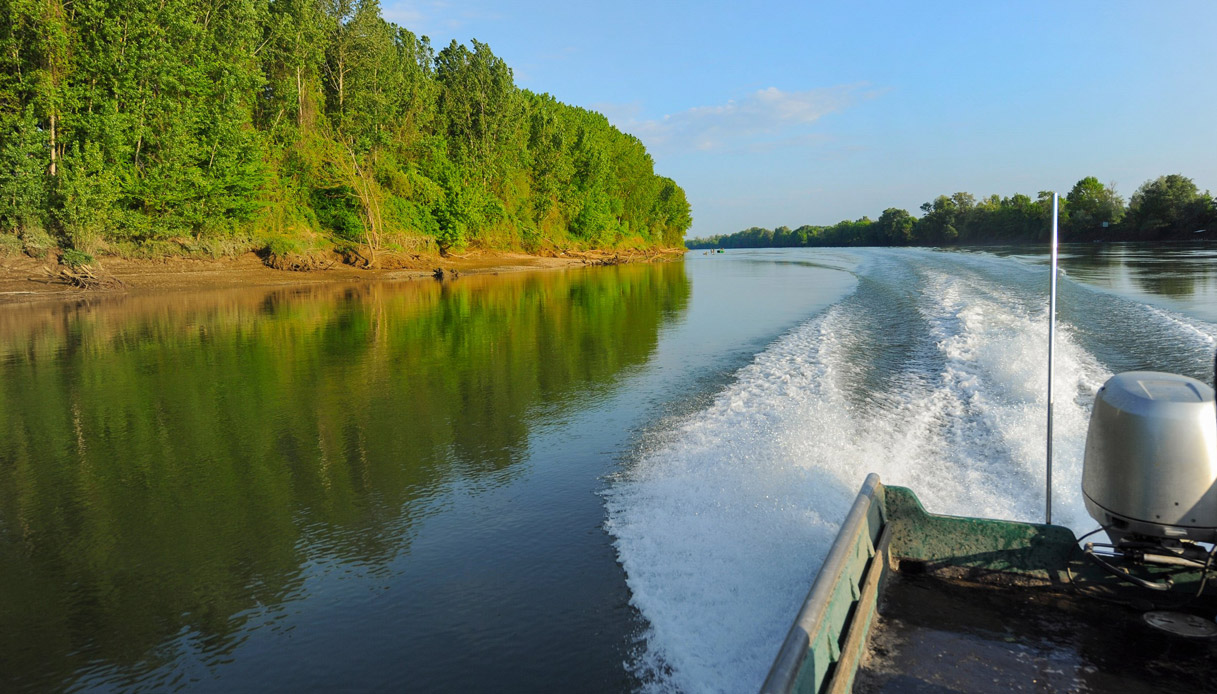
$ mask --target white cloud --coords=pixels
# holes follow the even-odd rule
[[[845,85],[828,88],[786,92],[774,87],[759,90],[741,99],[733,99],[722,105],[696,107],[655,120],[629,120],[622,123],[621,127],[639,137],[649,148],[658,152],[763,151],[787,147],[807,147],[823,143],[828,138],[823,134],[812,131],[812,126],[825,115],[846,109],[859,101],[873,98],[878,93],[864,85]]]

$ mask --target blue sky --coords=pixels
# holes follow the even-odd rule
[[[939,194],[967,191],[978,197],[1055,190],[1065,194],[1079,178],[1091,175],[1114,185],[1126,199],[1147,179],[1178,172],[1217,194],[1217,4],[1209,0],[962,2],[676,2],[424,1],[382,0],[385,18],[430,38],[438,49],[452,41],[482,40],[513,68],[517,85],[605,113],[616,126],[641,138],[654,158],[657,171],[684,186],[694,210],[692,237],[734,232],[747,227],[834,223],[899,207],[912,211]]]

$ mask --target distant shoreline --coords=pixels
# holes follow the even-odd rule
[[[978,241],[962,243],[893,245],[883,244],[831,244],[800,246],[760,246],[735,246],[731,245],[711,246],[696,245],[688,247],[688,253],[694,253],[699,251],[712,252],[719,250],[755,250],[801,248],[823,249],[858,248],[906,248],[955,249],[1010,248],[1046,248],[1049,240],[1021,241]],[[1059,242],[1062,246],[1100,246],[1122,244],[1152,246],[1195,245],[1217,245],[1217,234],[1205,234],[1191,238],[1177,237],[1154,240],[1134,239],[1113,239],[1063,240]]]
[[[467,275],[562,269],[641,262],[661,262],[682,258],[686,251],[678,247],[642,250],[617,250],[563,251],[545,255],[481,250],[448,256],[416,255],[396,256],[383,268],[361,269],[338,263],[324,269],[295,271],[270,268],[255,252],[214,259],[171,258],[155,259],[103,258],[96,266],[99,275],[118,280],[113,287],[84,289],[72,286],[56,275],[61,269],[52,256],[42,260],[21,256],[0,257],[0,306],[45,301],[73,301],[86,298],[162,292],[197,291],[243,287],[279,287],[347,282],[436,280],[441,273],[445,280]]]

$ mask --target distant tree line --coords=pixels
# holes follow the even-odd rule
[[[144,253],[219,252],[263,244],[285,248],[350,248],[374,262],[378,250],[459,249],[472,246],[533,250],[569,246],[678,246],[692,220],[684,191],[671,180],[654,174],[652,159],[639,140],[612,127],[604,116],[516,87],[511,69],[483,43],[451,44],[436,53],[429,41],[383,19],[377,0],[5,0],[0,6],[0,253],[16,248],[34,252],[51,244],[92,252]]]
[[[1040,192],[1035,200],[1021,193],[1004,199],[996,195],[977,201],[970,193],[960,192],[922,204],[920,219],[903,209],[887,208],[876,221],[866,217],[829,226],[780,227],[774,230],[755,227],[732,234],[693,239],[685,243],[689,249],[822,246],[875,246],[983,244],[1009,244],[1043,241],[1050,235],[1052,205],[1050,192]],[[1200,192],[1192,179],[1174,174],[1147,181],[1133,194],[1127,205],[1111,186],[1106,186],[1093,177],[1082,178],[1059,203],[1060,237],[1062,241],[1202,239],[1217,238],[1217,206],[1209,192]]]

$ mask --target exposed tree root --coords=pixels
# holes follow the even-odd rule
[[[90,264],[81,264],[74,266],[47,267],[46,271],[53,281],[61,282],[82,289],[116,289],[124,287],[124,283],[118,278],[103,272],[99,268],[95,268]]]

